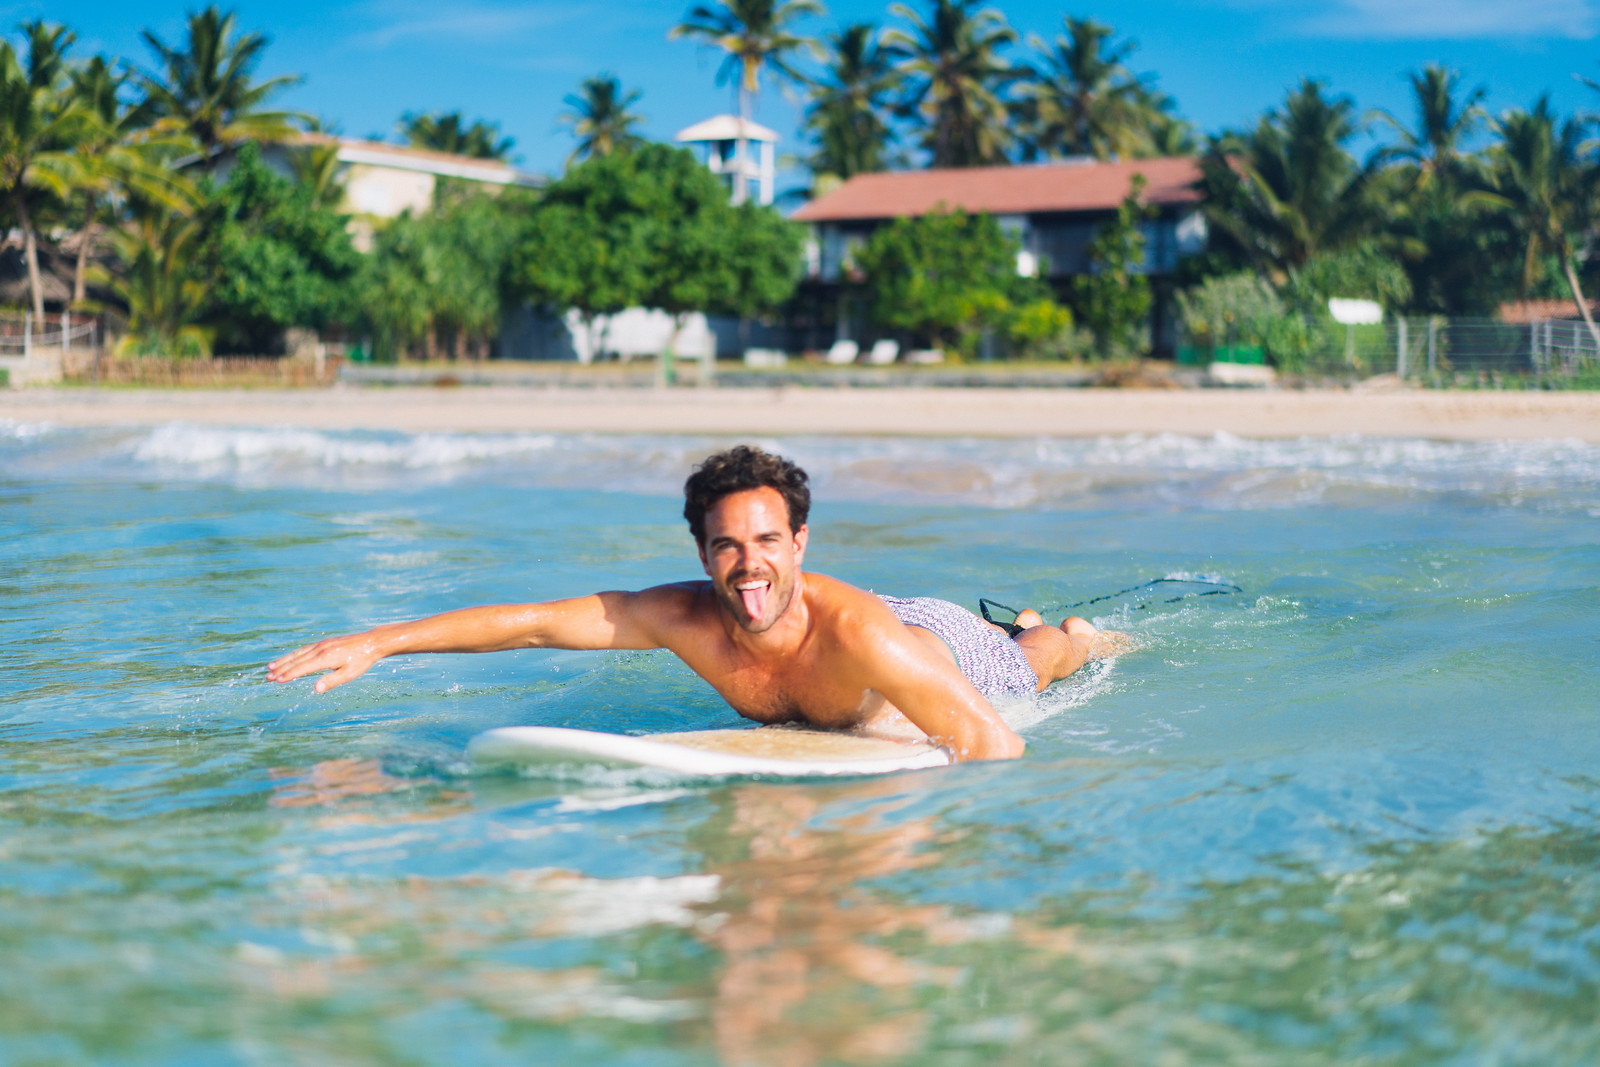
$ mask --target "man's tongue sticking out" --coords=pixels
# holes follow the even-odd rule
[[[768,595],[771,587],[769,582],[752,580],[739,583],[737,587],[747,614],[753,620],[759,620],[763,618]]]

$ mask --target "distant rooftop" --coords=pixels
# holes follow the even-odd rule
[[[392,144],[387,142],[339,137],[316,133],[300,134],[301,143],[316,144],[338,143],[338,158],[342,163],[374,165],[428,173],[440,176],[460,178],[493,184],[542,185],[543,177],[519,171],[506,162]]]
[[[682,143],[732,141],[739,139],[742,126],[744,140],[776,143],[781,138],[775,131],[748,120],[743,120],[731,114],[722,114],[702,121],[680,131],[675,135],[675,140]]]
[[[1199,163],[1191,157],[1146,159],[1121,162],[1063,162],[1037,165],[885,172],[859,175],[799,209],[792,218],[807,222],[835,222],[923,215],[939,207],[998,215],[1113,210],[1127,197],[1134,174],[1142,174],[1147,182],[1143,199],[1157,205],[1198,203],[1200,195],[1192,186],[1200,176]]]

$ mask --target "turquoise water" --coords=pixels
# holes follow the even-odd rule
[[[330,434],[190,428],[73,431],[0,423],[0,640],[5,664],[0,747],[0,1064],[527,1064],[1593,1063],[1600,1054],[1600,448],[1573,443],[1471,444],[1324,439],[1269,443],[1169,436],[1023,441],[778,440],[816,475],[811,567],[881,591],[1052,607],[1162,576],[1217,576],[1245,592],[1165,604],[1131,596],[1099,605],[1096,621],[1135,633],[1142,649],[1006,711],[1030,743],[1026,759],[849,783],[537,780],[472,772],[461,752],[475,731],[518,722],[648,731],[733,725],[736,717],[665,653],[546,653],[395,660],[326,697],[260,680],[266,659],[322,635],[476,602],[535,599],[695,576],[675,488],[714,438]]]

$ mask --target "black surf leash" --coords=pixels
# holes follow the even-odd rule
[[[1111,600],[1129,593],[1158,586],[1164,583],[1211,586],[1205,591],[1183,593],[1174,597],[1160,599],[1160,603],[1170,604],[1193,598],[1242,593],[1242,588],[1231,583],[1201,579],[1159,578],[1095,598],[1045,609],[1050,612],[1066,611]],[[990,606],[1012,613],[1014,617],[1020,614],[1019,610],[989,598],[979,598],[980,612],[984,620],[1007,630],[1009,636],[1014,637],[1025,628],[1013,623],[1005,623],[992,618],[989,610]],[[1131,610],[1143,610],[1158,601],[1151,601],[1135,605]]]

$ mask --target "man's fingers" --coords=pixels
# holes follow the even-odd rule
[[[301,648],[268,664],[268,681],[288,682],[318,671],[328,670],[335,673],[317,683],[316,692],[323,692],[364,673],[375,659],[365,648],[347,639],[327,639]]]

